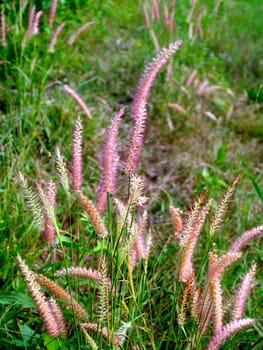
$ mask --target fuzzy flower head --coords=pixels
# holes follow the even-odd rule
[[[74,190],[80,190],[82,185],[82,149],[83,138],[82,133],[83,133],[81,120],[82,119],[78,118],[75,124],[73,132],[72,147],[72,155],[71,170],[72,182],[72,186]]]
[[[166,48],[162,49],[155,59],[147,66],[141,78],[132,104],[131,115],[134,120],[134,125],[130,137],[127,155],[127,160],[125,168],[125,172],[130,176],[134,171],[138,160],[139,154],[141,147],[145,129],[147,115],[146,110],[147,101],[150,91],[152,85],[158,73],[162,67],[172,56],[179,48],[182,42],[183,41],[179,40],[177,42],[171,43],[167,49]]]
[[[40,286],[37,282],[34,274],[29,268],[21,257],[18,254],[17,258],[20,268],[24,276],[27,283],[28,283],[28,287],[37,306],[39,311],[40,316],[42,319],[49,334],[54,337],[58,337],[60,334],[60,329],[56,319],[50,306],[44,294],[40,290]]]
[[[121,120],[124,113],[124,108],[122,108],[115,116],[112,121],[111,125],[107,129],[105,135],[102,151],[101,158],[101,162],[102,172],[99,187],[97,199],[97,206],[99,211],[102,212],[106,209],[107,193],[111,194],[115,193],[117,168],[119,159],[117,152],[117,141],[118,131]]]

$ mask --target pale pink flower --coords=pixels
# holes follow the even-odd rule
[[[81,120],[79,117],[75,123],[75,124],[73,132],[72,143],[72,155],[71,168],[72,186],[74,190],[80,190],[82,185],[82,180],[83,176],[82,171],[82,145],[83,141],[82,130],[82,125]]]
[[[35,15],[33,21],[31,31],[31,36],[35,35],[39,33],[39,26],[40,20],[43,14],[43,11],[38,11]]]
[[[232,243],[229,249],[229,251],[234,252],[238,252],[247,244],[253,239],[260,235],[263,231],[263,225],[261,225],[250,230],[246,231]]]
[[[58,1],[59,0],[53,0],[51,6],[48,19],[48,25],[51,27],[53,25],[55,18],[57,9]]]
[[[55,28],[54,32],[52,36],[49,44],[48,49],[47,51],[51,53],[54,53],[55,51],[55,46],[57,42],[58,37],[62,31],[64,27],[66,24],[65,20],[64,22],[63,22]]]
[[[140,150],[142,143],[147,115],[146,110],[146,105],[148,96],[152,85],[158,73],[161,68],[167,61],[179,48],[182,42],[183,41],[179,40],[169,45],[168,49],[164,48],[150,64],[146,68],[140,80],[132,105],[131,114],[134,120],[134,126],[131,132],[128,150],[127,162],[126,165],[125,170],[127,174],[131,175],[134,171],[139,155]]]
[[[236,320],[241,318],[244,311],[247,298],[253,283],[253,277],[255,276],[256,270],[256,265],[254,264],[245,276],[240,284],[240,285],[236,292],[232,306],[232,320]]]
[[[58,337],[60,335],[60,331],[59,326],[50,306],[44,294],[40,290],[40,286],[37,282],[34,274],[29,268],[21,257],[18,255],[17,257],[20,268],[24,276],[26,281],[27,281],[28,287],[37,306],[39,311],[40,316],[42,319],[49,334],[54,337]]]
[[[233,334],[239,330],[243,328],[251,325],[254,321],[253,319],[247,318],[248,319],[243,319],[235,320],[229,323],[223,327],[213,336],[206,349],[207,350],[216,350]]]
[[[56,187],[54,183],[55,182],[50,181],[48,184],[46,194],[46,199],[48,203],[48,209],[45,204],[46,203],[43,203],[44,211],[44,232],[45,242],[53,244],[55,241],[56,232],[52,218],[50,216],[50,212],[52,212],[52,216],[54,216],[54,212],[56,200]]]
[[[64,86],[64,90],[70,95],[72,96],[82,109],[86,115],[90,118],[92,118],[91,113],[88,107],[85,102],[76,91],[66,84]]]
[[[55,276],[66,276],[66,275],[70,276],[74,276],[76,277],[90,279],[98,282],[99,281],[101,280],[101,275],[98,271],[91,268],[79,267],[69,267],[66,269],[64,268],[60,270],[55,273]]]
[[[107,129],[105,135],[101,156],[101,162],[102,172],[98,191],[97,202],[97,207],[100,212],[105,211],[107,202],[107,193],[112,194],[115,192],[116,182],[116,177],[118,162],[119,158],[117,152],[117,141],[118,131],[121,120],[121,118],[124,113],[124,108],[122,108],[115,116],[112,121],[111,125]]]
[[[68,40],[68,43],[69,45],[73,45],[77,39],[81,34],[82,33],[92,24],[95,22],[93,21],[89,22],[87,22],[82,25],[78,28],[77,28],[75,32],[71,35],[70,36]]]

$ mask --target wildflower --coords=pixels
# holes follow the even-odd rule
[[[40,316],[42,319],[48,332],[51,336],[58,337],[60,334],[60,329],[56,319],[53,314],[52,309],[46,299],[45,295],[40,290],[40,285],[36,282],[35,274],[31,271],[19,254],[17,257],[20,268],[28,284],[28,287],[37,306],[39,311]]]
[[[207,350],[216,350],[233,334],[239,330],[245,327],[250,326],[253,322],[254,324],[254,320],[249,318],[245,318],[247,319],[241,319],[232,321],[223,327],[213,336],[206,349]]]
[[[53,24],[55,19],[57,8],[58,0],[53,0],[51,6],[48,18],[48,25],[51,27]]]
[[[107,230],[104,224],[99,212],[92,202],[92,201],[85,197],[81,191],[78,191],[78,196],[81,202],[88,214],[96,232],[99,237],[102,238],[106,237],[108,234]]]
[[[252,286],[253,280],[254,275],[255,277],[256,270],[256,266],[254,263],[251,268],[245,276],[236,292],[232,306],[232,320],[236,320],[241,318],[244,310],[247,298],[247,297]]]
[[[95,22],[93,21],[85,23],[81,26],[69,37],[68,42],[69,45],[73,45],[77,39],[80,35],[82,33],[92,24]]]
[[[52,36],[49,44],[47,52],[48,51],[50,53],[54,53],[55,51],[55,46],[57,42],[58,37],[62,31],[64,27],[66,24],[65,20],[64,22],[63,22],[55,28],[54,32]]]
[[[78,118],[75,124],[73,132],[72,143],[72,155],[71,168],[72,186],[74,190],[80,190],[82,185],[82,132],[82,125],[81,120],[82,119]]]
[[[263,225],[261,225],[250,230],[246,231],[232,243],[229,249],[229,251],[234,252],[238,252],[247,244],[253,239],[258,236],[263,232]]]
[[[76,314],[77,315],[83,319],[86,320],[88,319],[87,313],[85,311],[75,299],[67,292],[62,288],[56,284],[56,283],[45,276],[41,274],[36,274],[35,272],[34,276],[37,281],[41,284],[43,285],[55,296],[66,301],[69,301],[72,307]]]
[[[131,133],[130,138],[129,144],[127,161],[125,170],[127,174],[131,175],[134,171],[138,158],[140,150],[142,143],[144,133],[147,114],[146,111],[146,105],[148,96],[152,85],[158,73],[161,68],[167,61],[179,48],[182,42],[183,41],[179,40],[169,45],[168,49],[164,48],[150,64],[146,68],[141,78],[136,92],[133,100],[131,114],[134,120],[134,126]]]
[[[76,91],[68,85],[66,83],[64,86],[64,90],[70,95],[72,96],[82,109],[84,112],[88,117],[88,118],[92,118],[91,113],[88,107],[84,101]]]
[[[124,112],[124,108],[122,108],[115,116],[112,121],[111,125],[107,129],[105,135],[101,156],[101,162],[102,172],[98,191],[97,202],[98,211],[103,212],[106,208],[107,194],[113,194],[115,190],[116,183],[116,179],[117,167],[119,158],[117,152],[117,137],[118,131],[122,116]]]

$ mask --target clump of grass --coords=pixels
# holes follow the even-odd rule
[[[233,242],[228,251],[218,257],[213,240],[225,218],[225,214],[239,178],[229,186],[222,200],[218,202],[209,223],[208,236],[201,265],[195,266],[194,255],[200,235],[211,209],[213,202],[204,192],[199,196],[185,216],[171,204],[170,209],[175,232],[173,238],[179,242],[178,261],[173,282],[177,287],[174,292],[172,310],[178,315],[160,336],[152,318],[160,306],[151,304],[156,291],[152,289],[149,268],[150,252],[154,255],[151,231],[147,229],[147,199],[144,195],[143,182],[136,173],[136,167],[143,140],[147,113],[146,106],[151,87],[160,69],[179,47],[182,41],[177,41],[161,52],[146,69],[141,79],[133,101],[131,112],[134,123],[130,135],[130,139],[124,164],[119,160],[117,150],[117,136],[123,110],[118,113],[106,133],[102,155],[102,174],[98,194],[98,207],[87,197],[83,193],[83,162],[82,158],[83,136],[81,119],[77,120],[73,132],[71,177],[69,178],[59,151],[56,149],[59,178],[70,200],[74,200],[69,193],[68,184],[71,182],[75,197],[88,213],[89,233],[81,234],[82,226],[78,211],[70,213],[69,226],[65,233],[57,219],[54,208],[55,204],[54,186],[50,182],[46,193],[38,186],[38,194],[34,195],[21,174],[20,177],[34,215],[40,216],[39,205],[42,205],[44,226],[49,233],[52,228],[52,235],[57,235],[55,239],[46,234],[44,238],[48,244],[49,253],[53,257],[51,266],[45,268],[45,260],[40,268],[45,270],[49,274],[66,280],[59,283],[39,272],[33,272],[19,255],[18,260],[20,267],[44,322],[47,331],[51,337],[59,337],[64,346],[70,338],[77,338],[79,344],[86,341],[92,349],[106,348],[159,347],[177,332],[178,336],[174,343],[178,348],[186,344],[190,350],[203,346],[209,349],[217,349],[235,332],[254,323],[255,319],[243,318],[246,301],[256,269],[254,264],[242,281],[232,303],[229,307],[229,315],[225,315],[225,304],[222,280],[224,271],[242,257],[241,249],[263,232],[263,226],[259,226],[245,232]],[[85,252],[87,240],[91,245],[90,255]],[[47,298],[40,290],[41,285],[51,297]],[[94,267],[87,268],[87,261],[91,261]],[[120,172],[124,168],[124,175],[120,178]],[[83,279],[91,282],[82,282]]]

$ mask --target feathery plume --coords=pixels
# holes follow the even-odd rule
[[[56,164],[56,169],[58,173],[58,175],[59,181],[66,193],[69,195],[69,180],[68,171],[65,163],[64,158],[61,154],[58,146],[56,144],[55,148],[56,158],[55,162]]]
[[[160,21],[160,13],[158,0],[152,0],[152,14],[154,19],[156,19]]]
[[[138,111],[139,115],[139,116],[136,120],[135,118],[133,129],[132,129],[130,137],[128,154],[126,167],[125,170],[126,174],[131,175],[134,171],[138,160],[139,154],[142,144],[145,129],[146,119],[147,115],[145,107],[143,107]]]
[[[199,316],[201,312],[199,300],[200,298],[201,291],[200,287],[194,287],[191,299],[191,305],[190,309],[191,315],[193,318],[198,319]]]
[[[53,222],[54,222],[55,214],[54,212],[56,200],[56,187],[54,182],[53,181],[49,181],[47,188],[47,193],[46,191],[44,202],[43,200],[44,216],[44,224],[45,242],[53,244],[55,241],[55,228]]]
[[[95,22],[93,21],[85,23],[81,26],[71,35],[70,36],[68,40],[68,44],[71,45],[73,45],[77,39],[81,34],[82,33],[92,24]]]
[[[60,331],[58,323],[53,314],[52,309],[46,299],[45,295],[40,290],[40,285],[36,282],[35,275],[29,268],[22,258],[18,254],[17,258],[20,268],[23,274],[28,285],[28,287],[37,306],[40,316],[42,319],[49,334],[54,337],[58,337],[60,335]]]
[[[28,40],[31,36],[33,36],[33,32],[34,28],[33,27],[35,16],[35,5],[30,5],[30,7],[28,21],[27,31],[26,36]]]
[[[196,220],[197,219],[200,212],[202,206],[206,197],[207,193],[205,191],[201,193],[201,194],[194,202],[191,207],[190,212],[187,218],[183,228],[183,236],[181,241],[180,246],[184,247],[186,244],[189,238],[189,235],[192,229],[193,229],[193,225]]]
[[[84,101],[76,91],[68,85],[66,83],[63,87],[65,91],[66,92],[77,102],[84,112],[88,117],[88,118],[92,118],[91,113],[88,107]]]
[[[171,205],[170,206],[170,213],[172,218],[172,222],[176,239],[180,242],[182,238],[183,225],[182,216],[182,211],[178,208],[176,208]]]
[[[214,334],[216,334],[222,328],[223,324],[223,303],[222,290],[221,283],[219,279],[214,279],[210,281],[210,291],[211,299],[213,302],[213,324]]]
[[[246,231],[232,243],[229,249],[229,251],[234,252],[232,253],[238,252],[247,244],[253,239],[260,235],[263,231],[263,225],[261,225],[250,230]]]
[[[150,92],[150,89],[158,73],[162,67],[175,53],[179,48],[182,43],[182,40],[178,40],[175,42],[170,44],[168,48],[163,48],[157,56],[157,57],[152,60],[147,66],[140,80],[133,100],[132,107],[131,115],[135,120],[140,117],[140,113],[141,107],[146,107],[147,99]]]
[[[128,208],[128,206],[123,203],[123,202],[116,198],[114,198],[115,206],[116,204],[117,214],[117,219],[118,217],[117,224],[117,234],[118,232],[119,236],[126,227],[129,228],[132,226],[133,220],[131,213]]]
[[[28,184],[28,182],[25,178],[23,174],[19,171],[18,175],[19,179],[20,182],[23,189],[26,201],[33,215],[33,222],[38,229],[43,229],[43,217],[42,206],[40,200],[38,196]]]
[[[75,123],[73,131],[72,142],[72,155],[71,168],[72,186],[74,190],[80,190],[82,185],[82,149],[83,138],[82,133],[82,125],[80,117],[79,116],[77,120]]]
[[[43,209],[44,225],[44,233],[45,233],[44,237],[46,242],[51,244],[54,243],[55,239],[55,229],[56,223],[55,210],[56,190],[55,184],[51,181],[48,184],[47,188],[47,192],[45,193],[42,188],[39,184],[37,184],[37,188],[40,200],[41,200]]]
[[[190,86],[192,83],[197,74],[197,70],[196,69],[194,70],[193,71],[189,76],[186,83],[186,86]]]
[[[146,27],[149,28],[150,28],[150,22],[148,10],[148,4],[146,3],[144,3],[143,7],[145,22]]]
[[[58,0],[53,0],[51,6],[48,18],[48,25],[51,27],[53,24],[55,19],[56,13],[58,2]]]
[[[153,29],[150,29],[150,34],[152,38],[153,43],[156,51],[159,52],[160,50],[160,46],[156,35]]]
[[[167,103],[168,107],[175,109],[179,112],[183,114],[187,113],[186,112],[184,108],[180,105],[176,103],[168,103],[168,105]]]
[[[98,308],[97,313],[98,319],[98,323],[100,327],[101,328],[107,323],[109,311],[109,297],[108,293],[109,289],[109,280],[107,276],[107,268],[105,256],[103,256],[101,262],[100,269],[100,273],[101,277],[99,282],[98,291]]]
[[[128,157],[125,170],[127,174],[131,175],[134,171],[138,158],[141,146],[144,133],[145,126],[147,114],[146,113],[146,105],[148,96],[152,85],[158,73],[161,68],[167,61],[179,48],[182,42],[183,41],[179,40],[169,45],[168,49],[164,48],[157,56],[147,67],[144,72],[141,78],[136,92],[134,98],[131,111],[131,114],[134,120],[134,126],[131,133],[128,151]]]
[[[83,319],[86,320],[88,319],[88,315],[85,311],[75,299],[67,292],[62,288],[56,284],[56,283],[45,276],[41,274],[34,273],[34,276],[37,281],[41,284],[45,286],[53,295],[59,298],[69,302],[77,316],[78,316]]]
[[[22,41],[22,46],[24,49],[29,39],[32,37],[33,33],[33,25],[35,17],[35,5],[30,5],[28,20],[28,24],[27,27],[26,32]]]
[[[210,259],[210,264],[208,272],[208,280],[211,281],[218,279],[219,279],[222,274],[228,266],[229,266],[241,257],[243,255],[240,253],[238,253],[230,251],[229,252],[225,254],[219,258],[216,258],[211,264],[211,260]],[[210,253],[210,257],[212,253]]]
[[[1,34],[1,42],[2,46],[7,46],[7,40],[6,36],[7,28],[5,15],[4,10],[3,8],[1,11],[1,26],[0,30]]]
[[[58,37],[62,31],[64,27],[66,24],[65,20],[64,22],[63,22],[55,28],[54,32],[52,36],[49,44],[47,52],[48,51],[50,53],[54,53],[55,51],[55,46],[57,42]]]
[[[107,230],[104,224],[99,212],[92,202],[93,201],[89,200],[86,196],[85,197],[81,191],[78,191],[78,196],[83,206],[87,212],[97,234],[99,238],[105,238],[108,234]]]
[[[39,32],[39,26],[40,20],[43,14],[43,11],[38,11],[35,15],[32,23],[31,34],[31,36],[37,35]]]
[[[212,236],[215,234],[223,220],[225,214],[229,203],[234,192],[236,187],[237,182],[241,179],[239,175],[234,181],[228,188],[224,196],[220,201],[218,204],[218,207],[211,221],[210,230],[210,236]]]
[[[148,248],[145,241],[144,234],[145,229],[147,224],[147,213],[148,212],[144,211],[143,215],[138,223],[134,222],[131,228],[131,233],[129,239],[132,242],[128,245],[133,247],[129,251],[130,257],[131,270],[133,271],[135,267],[138,260],[141,259],[147,259],[148,255]]]
[[[101,279],[101,275],[98,271],[91,268],[79,267],[69,267],[66,269],[64,268],[60,270],[56,271],[56,272],[54,275],[58,277],[67,275],[69,276],[73,276],[81,278],[90,279],[99,282]]]
[[[147,197],[143,196],[144,186],[142,178],[138,176],[134,175],[132,175],[130,179],[130,184],[129,193],[128,204],[129,210],[132,210],[136,207],[140,207],[144,206],[147,200]]]
[[[186,318],[186,308],[187,302],[190,298],[190,296],[193,291],[193,289],[195,282],[194,277],[195,279],[194,273],[192,273],[192,274],[188,279],[184,287],[184,291],[183,291],[181,303],[180,308],[180,312],[178,317],[178,321],[179,325],[183,326],[185,324]]]
[[[212,316],[212,312],[213,310],[211,298],[210,288],[205,288],[201,295],[200,301],[197,306],[197,310],[199,317],[199,329],[201,330],[201,334],[204,335],[205,334],[209,324],[209,322]]]
[[[241,319],[232,321],[224,326],[224,327],[213,336],[206,349],[207,350],[216,350],[233,334],[239,330],[245,327],[250,326],[253,322],[254,324],[254,320],[249,318],[245,318],[247,319]]]
[[[62,312],[61,309],[56,301],[53,297],[51,297],[48,302],[54,316],[56,320],[60,330],[60,335],[64,337],[68,336],[67,335],[66,321]]]
[[[225,269],[242,256],[240,253],[227,253],[219,258],[216,258],[215,254],[210,252],[209,261],[208,280],[210,289],[211,299],[213,301],[214,333],[215,334],[220,331],[223,325],[223,303],[222,294],[221,281],[220,283],[221,276]]]
[[[102,172],[98,191],[97,202],[97,207],[100,213],[105,212],[107,201],[107,193],[112,194],[115,192],[117,167],[119,158],[117,152],[117,139],[118,131],[121,120],[124,113],[124,107],[119,112],[115,114],[111,124],[107,129],[105,133],[104,141],[101,156],[101,164]]]
[[[232,306],[232,320],[242,319],[241,318],[244,311],[247,298],[253,283],[253,277],[255,276],[256,270],[256,266],[254,263],[251,268],[245,276],[240,284],[240,285],[236,292]]]
[[[200,210],[193,224],[192,228],[189,233],[189,237],[187,241],[183,250],[182,262],[181,263],[179,278],[181,282],[187,282],[188,279],[192,274],[194,270],[193,267],[192,259],[194,251],[195,246],[199,235],[203,225],[206,217],[209,211],[212,201],[213,200],[209,200],[207,204],[201,209]]]

